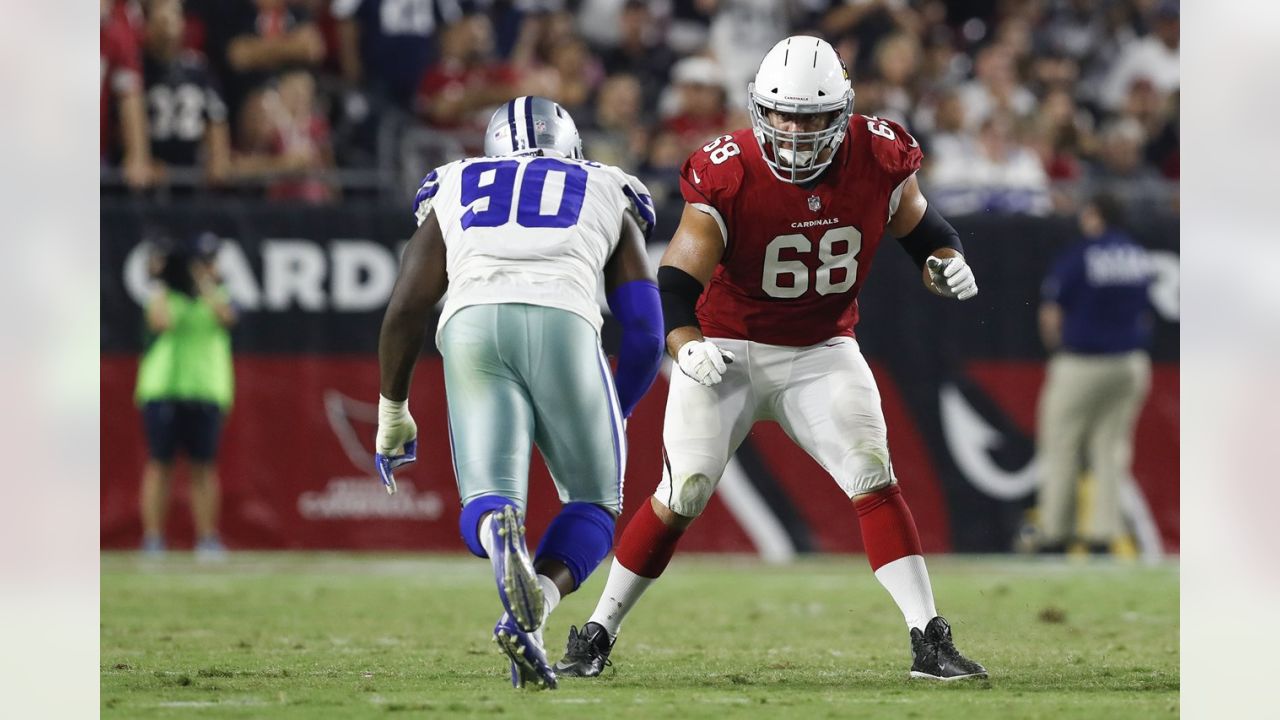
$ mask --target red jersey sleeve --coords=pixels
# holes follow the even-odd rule
[[[895,188],[914,173],[918,171],[922,165],[923,153],[917,140],[901,125],[891,120],[872,117],[862,117],[869,135],[871,154],[875,165],[887,178],[891,187]]]
[[[680,169],[680,187],[683,200],[714,216],[727,236],[726,221],[732,214],[733,200],[742,183],[744,172],[741,155],[743,151],[741,138],[730,135],[723,135],[693,152]]]
[[[730,135],[724,135],[692,153],[682,166],[680,173],[680,185],[683,198],[690,204],[703,204],[714,208],[723,214],[727,214],[732,197],[741,184],[743,173],[740,159],[741,147]]]
[[[142,89],[142,71],[141,52],[135,37],[129,27],[121,21],[113,21],[100,35],[101,51],[106,69],[106,81],[112,94],[121,95]]]

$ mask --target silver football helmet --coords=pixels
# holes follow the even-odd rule
[[[494,157],[518,154],[536,150],[575,159],[584,159],[581,139],[574,120],[559,104],[545,98],[534,96],[522,96],[511,100],[496,111],[490,121],[485,135],[484,150],[486,156]]]

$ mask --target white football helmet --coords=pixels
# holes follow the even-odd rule
[[[798,34],[780,41],[763,58],[755,79],[748,87],[750,115],[755,136],[767,165],[776,177],[790,183],[806,183],[818,177],[831,163],[840,144],[845,137],[853,109],[854,95],[845,66],[832,46],[820,38]],[[770,109],[791,113],[813,114],[835,112],[832,122],[823,129],[812,132],[789,132],[776,129],[768,122],[765,112]],[[788,143],[789,148],[781,148],[779,143]]]

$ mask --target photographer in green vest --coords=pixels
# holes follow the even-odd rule
[[[234,388],[230,331],[238,316],[214,268],[219,239],[210,232],[188,240],[158,243],[151,261],[152,285],[144,313],[149,341],[139,367],[135,398],[142,410],[149,453],[142,480],[140,504],[143,529],[142,551],[155,555],[165,552],[164,530],[176,456],[184,453],[189,463],[191,505],[196,533],[197,559],[218,559],[226,554],[217,530],[219,491],[216,469],[216,453],[223,420],[232,403]]]

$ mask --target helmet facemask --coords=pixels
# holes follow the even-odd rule
[[[846,96],[826,103],[790,103],[772,100],[755,92],[755,82],[748,87],[750,115],[754,133],[767,165],[778,179],[795,184],[807,183],[817,178],[834,160],[835,154],[846,134],[853,107],[853,93],[850,89]],[[835,113],[830,123],[823,129],[809,132],[779,130],[771,124],[766,116],[768,110],[799,114],[814,114]],[[782,148],[783,142],[790,147]]]

